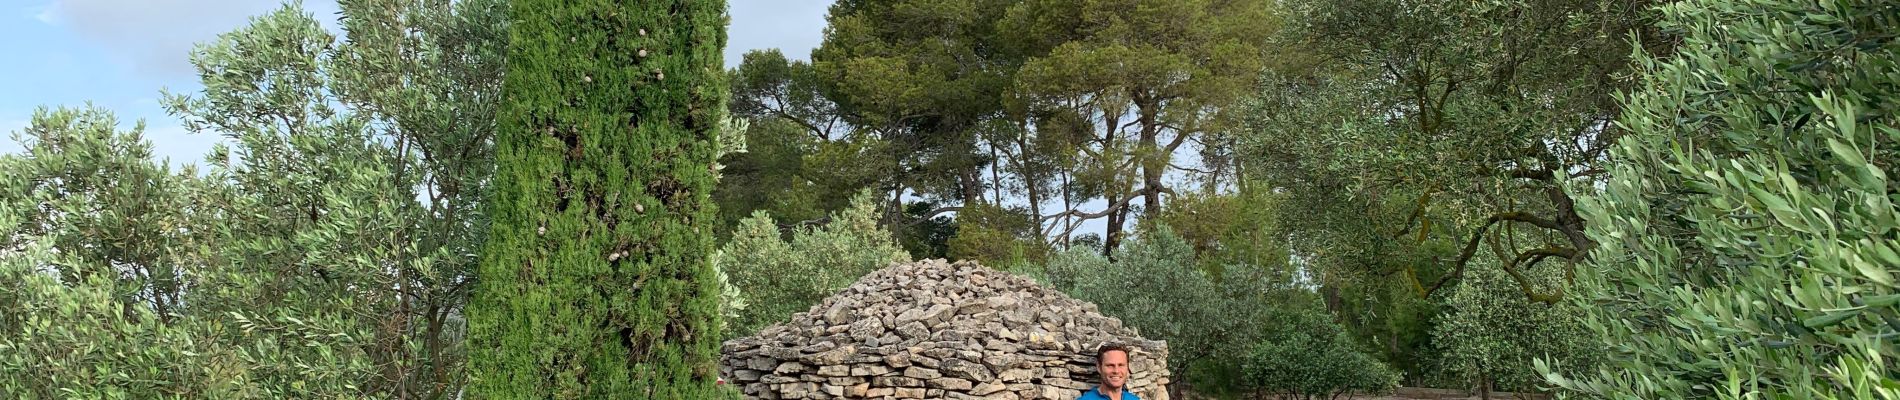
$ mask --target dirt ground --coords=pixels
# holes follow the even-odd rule
[[[1391,394],[1378,396],[1360,396],[1342,397],[1339,399],[1366,400],[1481,400],[1478,395],[1458,390],[1421,388],[1400,388]],[[1534,395],[1528,395],[1521,397],[1514,393],[1504,392],[1493,392],[1489,398],[1493,400],[1512,400],[1521,399],[1548,400],[1548,396]],[[1199,398],[1194,396],[1184,396],[1184,400]],[[1270,396],[1260,400],[1271,400]]]

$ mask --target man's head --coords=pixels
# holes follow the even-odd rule
[[[1130,373],[1129,366],[1129,353],[1126,347],[1116,344],[1106,344],[1097,350],[1098,372],[1101,377],[1103,388],[1109,390],[1123,390]]]

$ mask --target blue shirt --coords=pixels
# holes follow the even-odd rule
[[[1106,395],[1099,392],[1100,388],[1099,386],[1083,393],[1077,400],[1109,400]],[[1122,395],[1120,400],[1140,400],[1140,397],[1134,394],[1127,388],[1123,388]]]

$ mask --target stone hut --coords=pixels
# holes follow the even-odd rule
[[[1146,400],[1168,400],[1167,343],[1142,339],[1117,319],[1098,314],[1096,305],[1079,301],[1023,277],[986,268],[971,262],[948,263],[940,259],[894,265],[868,274],[849,287],[779,325],[770,326],[755,335],[725,342],[720,360],[722,376],[751,398],[774,399],[1037,399],[1072,400],[1097,384],[1094,350],[1105,343],[1119,343],[1132,349],[1129,388]]]

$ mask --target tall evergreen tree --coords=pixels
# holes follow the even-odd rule
[[[470,307],[472,394],[477,398],[642,398],[689,399],[710,397],[718,336],[718,287],[708,258],[712,251],[710,192],[726,93],[722,64],[726,20],[723,0],[591,1],[514,0],[510,13],[510,42],[497,141],[496,191],[488,207],[494,220],[478,273],[480,281]]]

